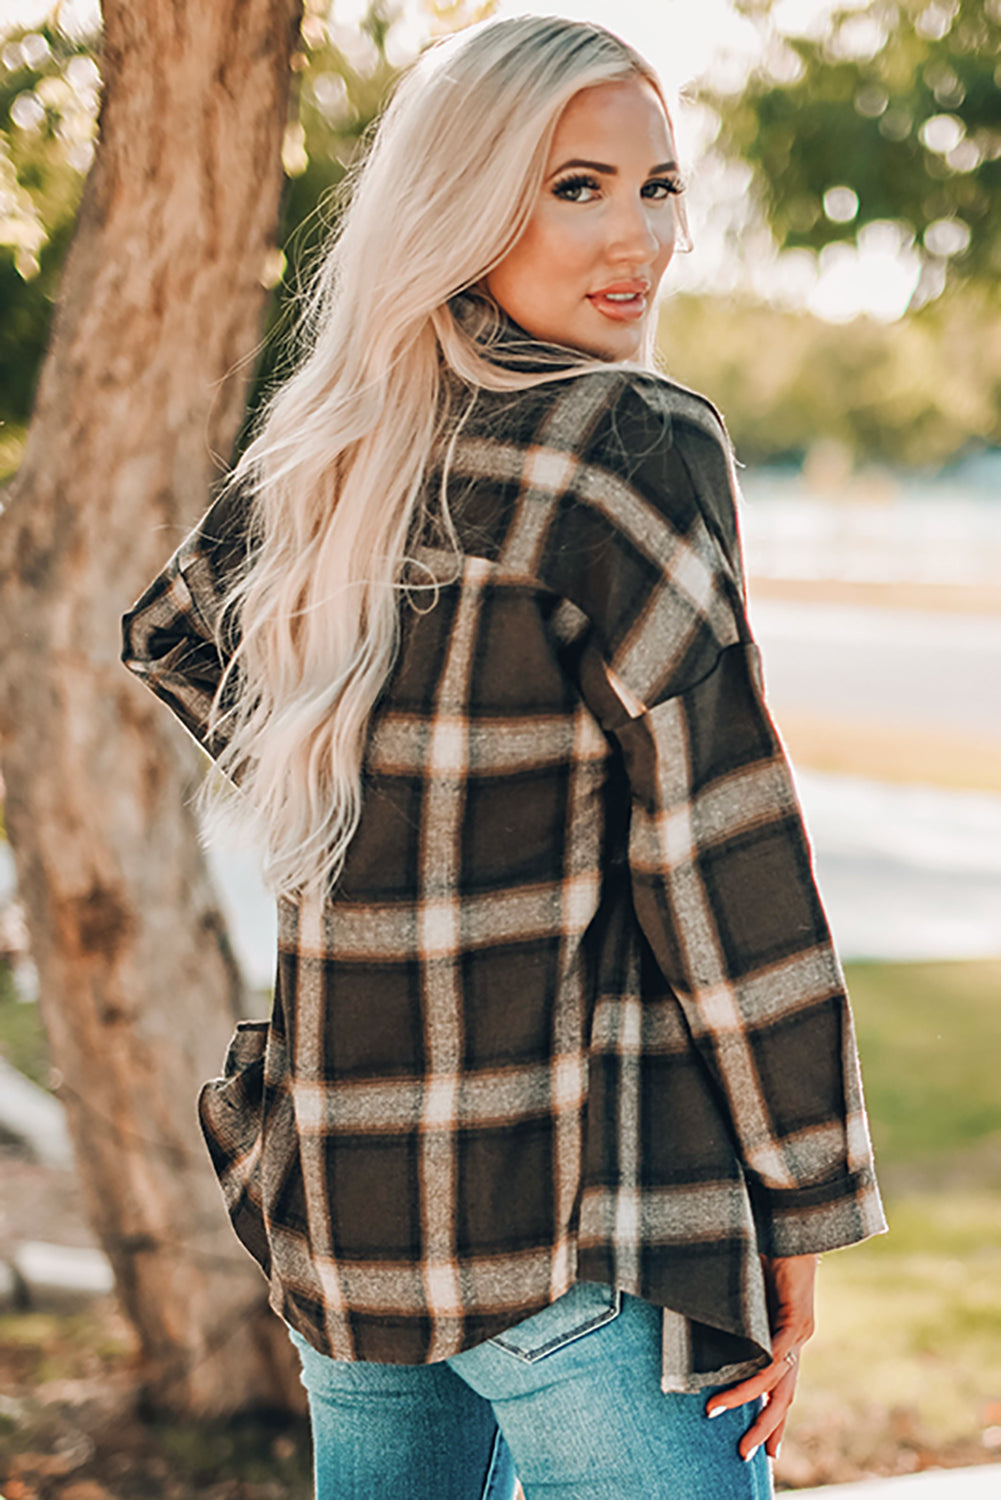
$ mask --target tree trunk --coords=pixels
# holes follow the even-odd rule
[[[67,261],[23,462],[8,488],[0,529],[0,725],[8,827],[39,974],[42,1010],[93,1224],[114,1268],[121,1304],[141,1337],[145,1398],[156,1409],[210,1416],[258,1405],[303,1407],[297,1359],[279,1319],[267,1308],[265,1280],[231,1230],[197,1122],[195,1099],[199,1083],[221,1072],[226,1043],[245,1004],[241,981],[199,845],[189,803],[204,761],[167,712],[120,664],[119,619],[208,503],[211,479],[227,464],[244,408],[266,297],[264,269],[278,218],[282,185],[281,152],[301,0],[106,0],[100,138]]]

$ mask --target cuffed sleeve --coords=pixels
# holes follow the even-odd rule
[[[219,610],[231,571],[239,563],[246,546],[245,505],[239,491],[229,490],[213,503],[135,603],[121,618],[123,664],[167,705],[204,751],[216,758],[227,741],[224,728],[209,733],[209,714],[234,642],[222,643],[218,632]]]

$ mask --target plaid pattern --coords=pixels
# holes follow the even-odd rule
[[[220,1076],[198,1093],[201,1126],[236,1232],[269,1279],[271,1306],[321,1352],[336,1359],[418,1364],[444,1359],[503,1331],[561,1295],[577,1279],[610,1282],[663,1308],[662,1389],[692,1390],[738,1378],[768,1361],[771,1340],[759,1253],[805,1254],[855,1243],[886,1228],[874,1176],[849,1004],[812,873],[811,855],[786,760],[766,707],[745,605],[727,436],[711,404],[664,379],[615,367],[514,395],[482,392],[457,447],[449,490],[463,548],[460,574],[430,531],[415,539],[418,559],[442,581],[434,609],[404,612],[400,653],[372,719],[365,755],[365,810],[336,897],[324,903],[280,899],[276,986],[270,1019],[239,1023]],[[212,631],[222,579],[241,542],[239,502],[213,505],[125,618],[123,658],[211,754],[203,726],[221,666]]]

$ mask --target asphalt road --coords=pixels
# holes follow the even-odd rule
[[[779,722],[784,711],[855,722],[867,721],[886,727],[923,727],[996,739],[1001,757],[1001,616],[961,615],[845,605],[803,605],[763,599],[752,600],[750,617],[761,649],[768,697]]]
[[[828,776],[800,770],[797,777],[808,828],[814,844],[817,878],[842,957],[918,961],[1001,956],[1001,797],[977,792],[955,792],[932,788],[889,785],[853,777]]]

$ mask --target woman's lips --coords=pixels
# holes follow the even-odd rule
[[[630,322],[636,321],[644,315],[647,305],[645,292],[641,291],[611,295],[608,289],[589,295],[588,299],[595,308],[605,316],[613,321]]]

